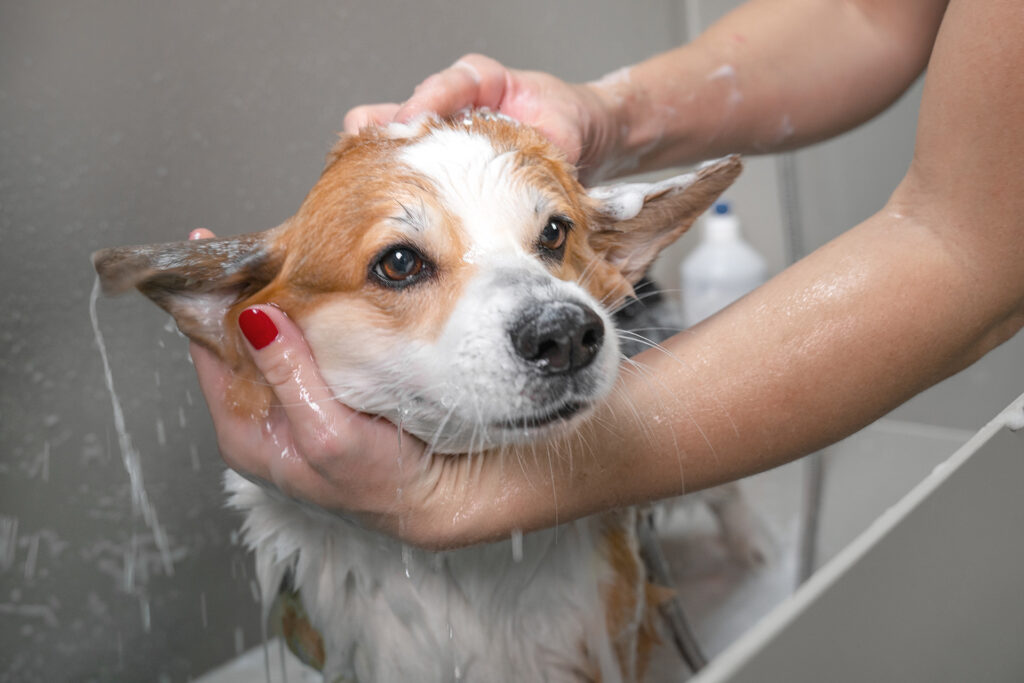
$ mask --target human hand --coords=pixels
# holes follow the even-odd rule
[[[596,180],[602,176],[616,150],[620,128],[616,120],[614,100],[606,89],[588,84],[569,84],[547,73],[511,69],[486,56],[471,53],[459,59],[450,67],[429,77],[417,86],[411,98],[402,104],[389,103],[358,106],[348,112],[344,122],[345,132],[354,133],[369,125],[385,125],[392,122],[407,123],[430,112],[445,117],[471,107],[488,108],[536,128],[565,153],[568,161],[576,165],[584,182]]]

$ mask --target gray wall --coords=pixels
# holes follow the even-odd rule
[[[138,297],[100,302],[99,311],[129,429],[142,455],[147,488],[174,552],[173,576],[161,569],[152,536],[133,508],[87,312],[93,279],[87,254],[103,246],[179,239],[197,225],[227,234],[271,227],[292,213],[315,178],[345,110],[358,103],[403,98],[418,80],[470,50],[485,52],[516,66],[547,69],[569,79],[589,79],[677,43],[686,32],[682,7],[674,0],[487,3],[471,2],[156,2],[27,0],[0,4],[0,304],[5,320],[0,336],[0,680],[184,680],[258,642],[260,634],[248,560],[234,542],[235,517],[223,510],[218,478],[222,467],[181,338],[166,329],[166,317]],[[806,242],[818,245],[880,207],[908,161],[917,99],[913,95],[882,122],[797,156]],[[1024,383],[1019,339],[970,372],[902,410],[907,420],[972,427],[1006,403]],[[733,193],[741,216],[775,271],[786,262],[775,161],[757,159]],[[702,2],[706,21],[734,2]],[[671,280],[675,262],[661,267]]]

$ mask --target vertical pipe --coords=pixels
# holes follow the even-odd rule
[[[684,15],[686,31],[686,42],[692,42],[702,31],[702,25],[700,11],[699,0],[684,0]]]
[[[824,450],[808,456],[803,469],[803,495],[800,522],[797,572],[796,579],[797,585],[802,584],[814,572],[817,556],[823,488],[825,473]],[[799,189],[795,153],[786,153],[778,156],[777,165],[781,203],[784,215],[787,257],[791,265],[807,253],[801,219]]]

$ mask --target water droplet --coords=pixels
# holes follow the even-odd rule
[[[18,528],[19,521],[17,517],[0,516],[0,569],[7,570],[12,567],[16,559]]]
[[[201,622],[204,629],[208,628],[208,617],[206,597],[205,592],[200,593],[200,604]]]
[[[521,562],[523,558],[523,533],[521,529],[513,529],[510,535],[513,561],[517,563]]]
[[[147,598],[143,597],[140,597],[140,606],[143,630],[146,634],[151,632],[151,619],[150,604]]]
[[[411,549],[408,545],[402,544],[402,560],[404,568],[404,572],[407,579],[411,579],[411,569],[412,553]]]
[[[157,439],[160,446],[166,446],[167,442],[166,435],[166,431],[164,423],[161,418],[157,418],[155,424]]]

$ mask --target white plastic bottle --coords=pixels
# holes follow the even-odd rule
[[[742,239],[738,217],[731,213],[729,202],[722,201],[715,204],[711,212],[704,218],[702,241],[681,264],[681,278],[683,293],[683,318],[685,326],[689,327],[710,316],[765,282],[767,269],[765,260],[752,246]]]

